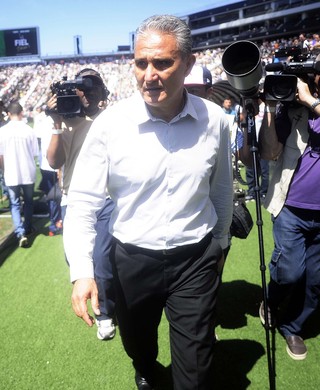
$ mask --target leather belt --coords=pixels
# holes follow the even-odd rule
[[[207,246],[211,240],[212,238],[212,233],[210,232],[203,238],[197,243],[189,244],[181,246],[178,246],[174,248],[166,249],[155,250],[141,247],[133,246],[135,245],[121,243],[119,240],[116,240],[119,244],[121,246],[128,249],[129,250],[134,248],[142,253],[156,254],[166,256],[173,256],[184,252],[196,250],[202,247],[203,246]]]

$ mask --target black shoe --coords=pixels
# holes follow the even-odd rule
[[[307,354],[307,349],[302,338],[296,335],[290,335],[285,337],[287,344],[287,345],[286,349],[288,354],[292,359],[297,360],[302,360],[306,358]]]
[[[142,377],[138,371],[136,371],[135,378],[135,380],[137,387],[138,390],[150,390],[154,389],[152,387],[147,381],[144,377]]]

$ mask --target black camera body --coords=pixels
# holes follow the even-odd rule
[[[74,80],[68,80],[64,76],[63,80],[52,84],[51,89],[52,93],[57,95],[57,114],[65,116],[75,116],[81,112],[81,102],[79,97],[76,93],[76,89],[79,89],[83,91],[89,90],[93,87],[93,83],[91,79],[86,77],[79,77]]]
[[[276,101],[283,101],[281,102],[290,101],[294,101],[297,90],[297,80],[298,82],[297,76],[289,74],[278,74],[276,75],[267,75],[265,79],[264,86],[264,91],[263,95],[265,100]]]
[[[266,75],[264,86],[264,95],[266,100],[283,101],[294,101],[297,90],[297,77],[305,76],[306,79],[309,74],[320,74],[320,61],[315,60],[318,57],[307,50],[303,50],[297,46],[293,46],[276,50],[274,55],[275,59],[287,59],[289,56],[289,61],[282,61],[274,62],[265,66],[265,71],[270,71],[279,72],[279,74],[271,75]]]
[[[298,46],[292,46],[279,49],[275,52],[275,58],[278,61],[265,66],[265,71],[277,72],[277,74],[266,76],[264,81],[263,94],[259,93],[260,87],[259,83],[263,73],[263,68],[261,62],[261,55],[259,47],[254,43],[250,41],[237,41],[228,46],[224,52],[222,58],[222,65],[227,77],[228,81],[232,87],[239,91],[242,97],[254,99],[260,96],[263,100],[286,101],[294,101],[297,90],[298,75],[311,82],[309,75],[320,74],[320,61],[317,61],[317,56],[306,49],[302,49]]]
[[[294,60],[292,61],[297,61],[299,62],[307,59],[308,55],[308,53],[307,49],[302,50],[301,46],[286,46],[275,50],[274,54],[274,58],[277,58],[286,61],[287,58],[290,57]]]

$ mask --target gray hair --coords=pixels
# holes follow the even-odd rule
[[[178,17],[171,15],[155,15],[150,17],[143,21],[136,31],[135,38],[135,44],[139,36],[145,35],[149,31],[156,31],[167,34],[172,35],[176,38],[177,42],[178,48],[181,52],[183,56],[189,56],[192,52],[192,38],[190,29],[186,23]]]

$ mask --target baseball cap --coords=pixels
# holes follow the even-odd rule
[[[93,69],[89,68],[84,68],[86,69],[82,69],[78,74],[77,72],[76,78],[81,76],[82,77],[89,77],[94,80],[96,80],[96,83],[99,84],[103,85],[104,84],[102,79],[99,73]]]
[[[189,75],[185,78],[184,85],[204,85],[210,87],[212,86],[212,76],[210,71],[205,67],[200,66],[198,65],[194,65]]]

